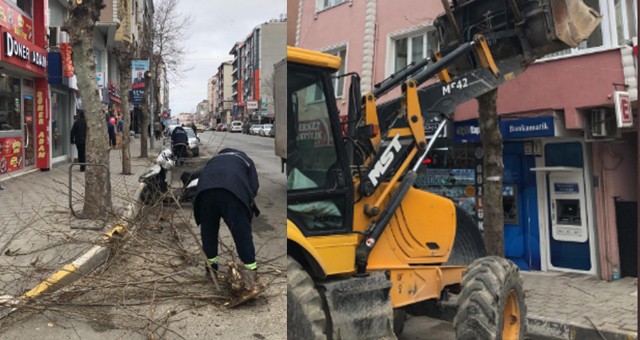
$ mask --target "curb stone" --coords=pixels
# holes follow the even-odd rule
[[[69,264],[52,274],[52,275],[18,298],[13,296],[7,295],[0,296],[0,305],[15,306],[26,303],[31,300],[35,299],[44,294],[51,293],[67,286],[73,283],[94,270],[107,260],[109,253],[109,249],[108,244],[101,246],[95,245],[85,253]],[[114,236],[124,237],[127,232],[127,221],[137,215],[140,207],[140,195],[145,185],[141,182],[134,195],[136,199],[136,203],[129,203],[126,210],[122,221],[117,223],[110,231],[103,236],[103,240],[108,243]],[[17,307],[0,310],[0,319],[4,318],[15,311]]]
[[[594,327],[590,327],[583,325],[577,325],[569,322],[565,323],[552,319],[534,316],[529,316],[527,319],[527,332],[532,340],[537,339],[557,339],[568,340],[591,339],[600,339],[615,340],[638,340],[637,332],[629,332],[621,330],[615,330],[597,329]]]

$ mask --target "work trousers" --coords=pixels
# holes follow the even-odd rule
[[[84,144],[76,144],[76,146],[78,153],[78,162],[81,163],[85,163],[86,161],[86,144],[82,143]],[[80,166],[80,171],[85,171],[85,166],[83,165]]]
[[[218,238],[220,223],[220,217],[224,220],[230,230],[240,258],[244,264],[250,264],[255,263],[255,247],[253,243],[251,221],[251,212],[247,206],[230,191],[223,189],[209,189],[198,194],[198,205],[200,219],[201,237],[204,251],[209,259],[218,257]]]

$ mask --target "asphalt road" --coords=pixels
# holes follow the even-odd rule
[[[134,277],[136,284],[116,290],[82,289],[82,283],[88,279],[80,280],[73,292],[66,296],[63,303],[53,302],[41,311],[11,316],[16,319],[10,326],[0,331],[0,339],[150,339],[155,337],[145,332],[145,327],[156,328],[160,316],[164,327],[171,328],[158,338],[177,339],[286,339],[286,242],[285,238],[286,214],[286,176],[280,172],[280,160],[274,155],[274,138],[217,132],[200,133],[201,149],[200,161],[205,161],[223,147],[233,147],[243,150],[254,160],[259,175],[260,187],[256,202],[261,210],[261,215],[253,221],[254,234],[259,270],[270,280],[269,289],[253,300],[233,309],[228,309],[215,303],[208,304],[206,299],[174,301],[171,297],[154,299],[162,295],[163,287],[153,287],[152,303],[121,307],[123,301],[134,301],[136,296],[121,297],[141,282],[147,283],[155,280],[160,272],[175,271],[182,272],[184,277],[176,275],[176,281],[197,283],[194,287],[205,287],[193,293],[215,295],[210,283],[206,283],[202,266],[178,261],[171,268],[164,263],[177,259],[164,260],[161,251],[156,255],[113,259],[108,270],[93,279],[93,284],[100,281],[114,283]],[[169,243],[181,232],[164,227],[145,232],[153,237],[153,232],[157,233],[159,245]],[[193,231],[200,232],[189,219],[192,215],[191,206],[184,206],[180,213],[187,226],[191,225]],[[193,237],[186,233],[178,236],[195,257]],[[220,235],[223,243],[234,245],[228,230],[222,225]],[[189,287],[168,284],[166,290],[184,288],[188,291]],[[126,242],[139,242],[145,234],[141,232],[139,237]],[[147,313],[154,320],[144,327]],[[141,268],[150,270],[151,274],[141,273]],[[74,310],[66,309],[65,305],[74,305]],[[140,251],[146,251],[145,245],[141,243]],[[135,251],[137,246],[129,246]]]

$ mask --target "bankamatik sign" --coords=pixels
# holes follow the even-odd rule
[[[131,102],[134,104],[141,104],[144,100],[144,92],[145,84],[144,75],[149,69],[149,60],[132,60],[132,89]]]

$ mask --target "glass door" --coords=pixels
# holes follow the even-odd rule
[[[23,125],[24,147],[24,164],[26,168],[35,164],[35,151],[34,108],[34,100],[33,93],[25,93],[23,96]]]

